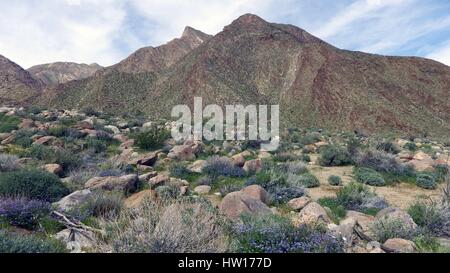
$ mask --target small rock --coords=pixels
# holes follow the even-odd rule
[[[200,195],[206,195],[210,193],[211,189],[211,187],[206,185],[200,185],[202,186],[197,186],[194,190],[194,192]]]
[[[393,238],[395,239],[390,239],[385,242],[384,245],[386,247],[400,253],[412,253],[416,252],[416,245],[411,241],[399,238]]]
[[[201,173],[203,172],[203,168],[207,165],[207,161],[205,160],[197,160],[190,166],[189,170],[195,173]]]
[[[219,206],[220,213],[230,218],[235,219],[239,218],[243,213],[248,213],[256,215],[260,215],[271,214],[272,212],[269,207],[262,202],[250,196],[245,193],[240,191],[241,192],[233,192],[226,195]]]
[[[186,145],[180,145],[172,148],[168,155],[169,158],[175,159],[183,161],[188,161],[195,160],[196,157],[194,152],[192,148],[190,146]]]
[[[256,160],[251,160],[246,162],[244,165],[243,169],[248,173],[257,173],[261,171],[262,169],[262,160],[260,159],[254,159]]]
[[[158,187],[167,184],[169,181],[170,183],[170,177],[166,175],[157,175],[157,176],[150,178],[149,182],[148,182],[152,190]]]
[[[63,198],[59,201],[53,204],[55,206],[63,211],[68,211],[88,201],[91,196],[92,196],[92,192],[88,189],[84,190],[76,191],[69,195]]]
[[[327,224],[332,222],[331,221],[327,214],[325,209],[317,203],[315,202],[311,202],[303,208],[298,215],[298,218],[294,219],[294,224],[297,226],[304,224],[312,226],[323,223],[323,224]]]
[[[251,197],[260,201],[267,205],[268,205],[270,201],[270,197],[266,190],[260,186],[258,185],[252,185],[243,189],[242,192],[243,192]]]
[[[312,202],[312,199],[308,197],[304,196],[302,197],[293,199],[288,202],[288,206],[294,210],[301,210],[307,205],[311,202]]]
[[[58,164],[46,164],[48,165],[44,165],[44,170],[46,170],[46,171],[59,176],[60,175],[62,174],[63,170],[63,168]]]

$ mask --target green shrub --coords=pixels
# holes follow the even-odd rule
[[[330,208],[331,214],[332,215],[328,215],[333,221],[333,222],[337,223],[346,216],[346,211],[345,207],[341,204],[339,202],[336,198],[325,197],[318,200],[318,202],[321,206]]]
[[[27,254],[36,253],[63,253],[67,252],[65,245],[61,242],[56,240],[46,238],[42,238],[35,235],[16,235],[0,230],[0,253],[29,253]]]
[[[20,119],[16,116],[7,116],[6,114],[2,113],[0,113],[0,133],[8,133],[12,131],[17,129],[19,124],[20,124]]]
[[[319,187],[320,185],[320,183],[318,179],[313,175],[309,173],[307,173],[299,176],[297,181],[299,184],[300,185],[306,188],[312,188]]]
[[[106,194],[99,193],[94,196],[87,204],[89,210],[92,216],[107,219],[112,219],[117,217],[120,213],[123,207],[122,196],[119,194],[111,193],[113,194]]]
[[[0,154],[0,172],[6,172],[15,170],[19,169],[20,165],[19,165],[17,156],[6,154]]]
[[[301,160],[305,162],[309,162],[307,163],[311,162],[311,157],[307,154],[302,154]]]
[[[132,137],[136,140],[135,141],[136,146],[144,150],[155,150],[161,148],[164,144],[164,143],[170,136],[170,132],[164,128],[161,128],[154,126],[142,132],[136,134]]]
[[[69,171],[75,169],[80,166],[81,166],[82,162],[80,158],[74,153],[64,149],[59,148],[55,148],[42,145],[32,145],[32,147],[25,153],[21,156],[28,156],[33,158],[39,160],[43,161],[48,164],[52,164],[55,163],[61,165],[65,171]]]
[[[329,184],[332,186],[340,186],[342,184],[342,180],[341,177],[335,175],[331,175],[328,179]]]
[[[376,220],[373,224],[371,229],[374,235],[376,240],[383,243],[389,239],[400,238],[410,240],[416,235],[416,231],[410,228],[402,221],[398,219],[384,218]]]
[[[401,151],[400,150],[394,143],[390,142],[382,142],[378,144],[376,148],[378,150],[383,151],[387,153],[393,154],[397,154]]]
[[[416,179],[417,186],[418,186],[425,189],[436,189],[437,187],[437,185],[435,177],[429,174],[418,174],[417,177],[417,181]]]
[[[372,186],[376,186],[379,187],[387,185],[382,175],[376,171],[368,168],[355,168],[354,173],[355,174],[355,178],[358,182]]]
[[[375,209],[380,210],[386,208],[388,205],[384,199],[379,197],[365,185],[360,183],[353,182],[348,184],[341,188],[337,195],[337,199],[338,203],[345,207],[345,208],[349,210],[353,210],[365,212],[369,209]]]
[[[408,212],[416,224],[422,228],[430,234],[437,236],[450,236],[450,205],[446,203],[438,203],[426,204],[421,202],[417,202],[408,207]]]
[[[31,147],[31,146],[33,142],[31,138],[35,133],[33,131],[25,129],[21,129],[17,131],[16,130],[14,144],[18,145],[25,148]]]
[[[407,142],[404,146],[404,148],[409,150],[410,151],[414,152],[418,149],[417,145],[413,142]]]
[[[52,202],[56,201],[69,194],[68,190],[57,176],[48,172],[34,169],[28,170],[21,170],[3,173],[0,173],[0,196],[6,196],[13,197],[17,196],[26,197],[30,199],[42,200],[43,201]]]
[[[319,160],[319,164],[322,166],[342,166],[350,164],[352,161],[350,155],[348,151],[342,147],[337,146],[333,145],[330,145],[325,147],[320,156]]]
[[[86,147],[95,153],[101,153],[107,150],[107,144],[103,141],[93,138],[88,138],[86,142]]]

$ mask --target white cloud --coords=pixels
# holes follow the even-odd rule
[[[448,40],[445,44],[427,55],[427,58],[430,58],[436,60],[449,66],[450,66],[450,40]]]

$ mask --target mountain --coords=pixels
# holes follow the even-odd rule
[[[32,97],[37,95],[40,91],[42,87],[42,83],[38,80],[34,79],[31,74],[15,63],[11,61],[4,56],[0,55],[0,105],[13,105],[20,104],[24,102]]]
[[[87,78],[93,75],[97,71],[103,68],[97,64],[93,64],[89,65],[85,64],[80,64],[68,62],[57,62],[55,63],[37,65],[30,68],[28,70],[33,76],[34,78],[38,79],[47,85],[54,85],[64,83],[71,81],[76,80]]]
[[[322,128],[376,132],[427,133],[450,137],[450,67],[434,61],[415,57],[393,57],[341,50],[313,36],[304,30],[291,25],[269,23],[255,15],[247,14],[237,19],[212,38],[194,39],[196,32],[190,31],[180,39],[199,41],[190,48],[181,51],[176,40],[157,48],[144,48],[117,65],[84,80],[72,82],[49,89],[39,99],[39,103],[49,106],[64,107],[74,107],[92,106],[109,112],[118,113],[141,111],[154,117],[169,116],[173,105],[191,103],[194,96],[202,96],[205,103],[228,104],[280,104],[282,127],[293,126],[318,127]]]

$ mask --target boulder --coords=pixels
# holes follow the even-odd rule
[[[69,195],[54,203],[53,205],[54,205],[59,209],[63,211],[68,211],[88,201],[92,194],[91,190],[87,189],[84,190],[76,191]]]
[[[189,168],[189,170],[195,173],[201,173],[203,172],[203,168],[207,165],[207,161],[205,160],[196,160]]]
[[[95,177],[86,182],[85,187],[87,189],[99,189],[109,191],[113,191],[118,190],[120,191],[131,192],[136,190],[138,186],[139,182],[138,176],[131,174],[132,175],[127,175],[119,177],[115,177],[111,176],[107,177]]]
[[[355,211],[348,211],[343,221],[348,220],[346,219],[351,219],[355,220],[357,224],[361,227],[362,231],[367,234],[371,232],[371,228],[374,221],[375,221],[375,217],[371,216],[372,215],[367,215],[363,213]]]
[[[416,224],[408,213],[399,209],[391,207],[389,207],[382,210],[377,213],[376,218],[379,221],[393,220],[398,221],[406,228],[411,229],[409,230],[414,230],[417,228],[417,224]]]
[[[270,201],[270,197],[266,190],[260,186],[258,185],[251,185],[247,187],[243,189],[242,188],[242,192],[250,196],[251,197],[260,201],[267,205],[268,205]]]
[[[57,139],[56,137],[52,136],[45,136],[41,137],[36,140],[35,140],[33,144],[40,145],[52,145]]]
[[[311,226],[314,226],[318,224],[328,224],[332,222],[328,216],[325,209],[317,203],[315,202],[311,202],[302,209],[298,215],[298,217],[294,220],[294,224],[297,226],[304,224]]]
[[[244,167],[243,166],[244,171],[248,172],[249,173],[257,173],[261,171],[262,169],[262,160],[260,159],[254,159],[256,160],[252,160],[245,162]]]
[[[194,192],[200,195],[206,195],[210,193],[211,189],[211,187],[206,185],[200,185],[202,186],[197,186],[194,190]]]
[[[289,201],[287,205],[292,209],[295,210],[299,211],[301,210],[307,205],[311,202],[312,202],[312,199],[308,197],[304,196],[302,197],[293,199]]]
[[[23,119],[21,123],[17,126],[21,129],[30,129],[34,127],[35,125],[34,121],[31,119]]]
[[[111,131],[112,132],[114,133],[112,134],[120,134],[120,130],[115,126],[111,125],[107,125],[106,127],[105,125],[105,128]]]
[[[142,191],[132,195],[124,200],[124,206],[127,208],[138,208],[142,205],[145,200],[152,200],[156,199],[156,195],[155,191],[151,190],[144,190]]]
[[[243,155],[242,154],[242,153],[238,154],[237,154],[231,157],[231,159],[234,165],[239,167],[243,167],[245,163],[245,159]]]
[[[339,235],[347,246],[351,246],[353,242],[353,238],[354,228],[357,222],[355,219],[351,218],[347,218],[347,219],[342,220],[336,230]]]
[[[262,215],[271,214],[272,212],[269,207],[259,200],[252,197],[245,193],[241,191],[239,192],[234,192],[227,194],[219,205],[219,209],[220,213],[232,219],[236,219],[240,217],[243,213],[247,213],[255,215]]]
[[[170,177],[166,175],[157,175],[157,176],[150,178],[148,182],[152,190],[160,186],[162,186],[170,182]]]
[[[1,141],[0,145],[1,144],[2,145],[7,145],[13,143],[15,141],[16,137],[14,134],[8,134],[8,136],[5,136],[7,137],[3,136],[4,137],[6,137]]]
[[[43,169],[46,170],[46,171],[59,176],[60,175],[63,173],[63,168],[58,164],[47,164],[43,166]]]
[[[196,157],[192,147],[191,147],[187,145],[180,145],[173,147],[171,151],[169,152],[168,157],[172,159],[175,159],[183,161],[188,161],[195,160]]]
[[[11,134],[9,133],[0,133],[0,142],[1,142],[7,138],[11,136]]]
[[[140,155],[129,162],[129,164],[133,165],[137,165],[152,166],[155,164],[158,159],[158,152],[150,152],[152,153],[148,153],[141,155]]]
[[[414,242],[407,240],[399,238],[394,238],[386,241],[383,245],[388,248],[393,250],[398,253],[415,253],[417,248]]]
[[[152,178],[157,176],[158,175],[156,171],[152,171],[152,172],[147,173],[139,176],[139,181],[143,182],[147,182]]]

